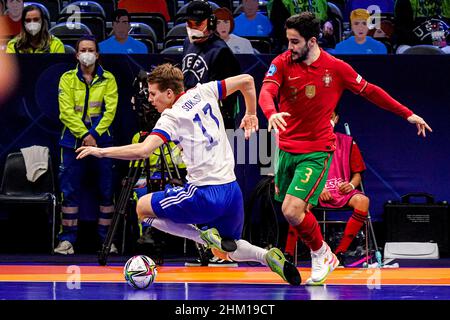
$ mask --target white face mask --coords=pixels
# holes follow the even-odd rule
[[[194,42],[207,37],[204,33],[205,29],[206,30],[206,26],[205,28],[203,31],[195,29],[189,28],[191,27],[186,26],[188,37],[190,42],[193,43],[195,43]]]
[[[87,67],[88,67],[92,65],[96,62],[96,54],[92,52],[84,52],[79,54],[79,59],[80,63]]]
[[[41,29],[41,23],[39,22],[28,22],[30,23],[25,23],[25,28],[31,35],[35,36]]]

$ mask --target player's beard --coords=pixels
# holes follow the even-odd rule
[[[308,57],[310,50],[307,44],[305,44],[305,46],[299,51],[301,52],[295,53],[299,56],[295,59],[292,60],[296,62],[301,62],[305,61]],[[293,50],[292,53],[294,53]]]

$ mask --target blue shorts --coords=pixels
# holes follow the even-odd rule
[[[192,224],[204,224],[209,228],[213,227],[217,229],[222,237],[227,237],[235,239],[240,239],[242,233],[244,218],[243,197],[238,183],[235,181],[230,183],[221,185],[197,186],[187,184],[183,187],[166,187],[165,191],[156,192],[152,194],[151,205],[155,215],[159,218],[165,218],[177,223]]]

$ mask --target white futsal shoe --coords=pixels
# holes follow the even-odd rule
[[[320,285],[324,284],[326,279],[331,272],[339,265],[339,261],[335,255],[331,250],[327,244],[324,241],[322,248],[315,252],[311,252],[312,266],[311,277],[307,279],[305,285]]]

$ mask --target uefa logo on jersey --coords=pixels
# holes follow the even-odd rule
[[[272,76],[276,73],[277,69],[275,65],[273,64],[272,63],[266,75],[267,76]]]

